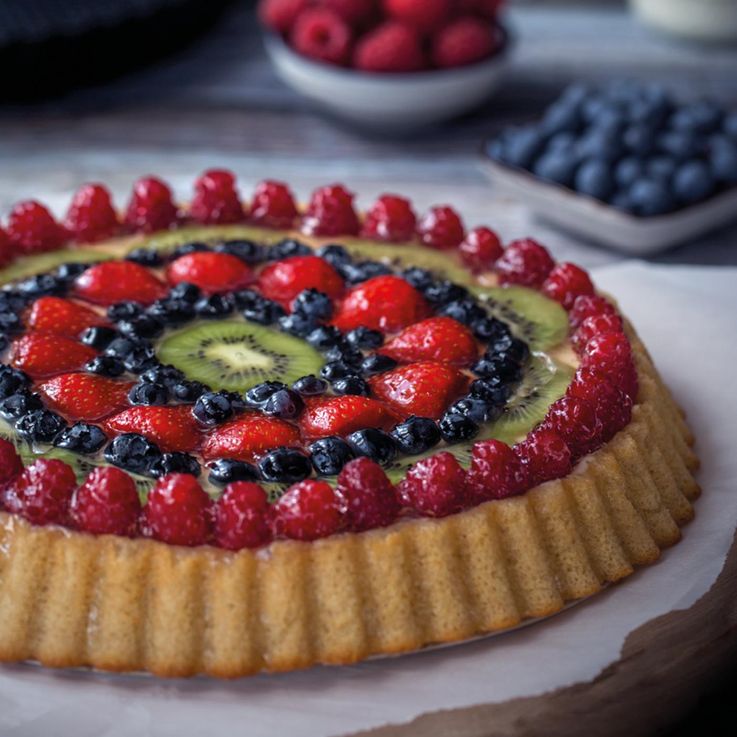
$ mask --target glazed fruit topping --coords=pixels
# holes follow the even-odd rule
[[[303,220],[302,227],[304,232],[309,235],[319,236],[356,235],[360,229],[358,217],[353,206],[354,195],[341,185],[336,184],[318,189],[313,193]]]
[[[264,489],[258,484],[248,481],[236,481],[227,485],[215,506],[214,527],[215,540],[219,546],[233,551],[245,548],[255,548],[268,543],[272,537],[271,522],[272,510]]]
[[[325,481],[313,480],[304,480],[290,487],[280,498],[274,506],[273,530],[276,535],[298,540],[309,541],[328,536],[338,531],[344,522],[341,510],[341,501],[332,486]]]
[[[526,468],[529,475],[529,481],[533,486],[550,480],[566,476],[572,469],[571,452],[565,440],[559,433],[552,429],[543,427],[535,430],[521,443],[514,447],[515,452]]]
[[[289,229],[293,226],[298,216],[298,212],[293,195],[287,185],[281,182],[269,180],[260,183],[257,187],[254,194],[249,215],[250,220],[256,224],[264,227]]]
[[[208,460],[222,458],[251,462],[263,455],[272,448],[286,446],[298,446],[300,442],[299,431],[291,424],[281,419],[254,414],[248,414],[229,422],[216,429],[206,438],[202,450],[203,457]]]
[[[425,515],[436,517],[446,516],[462,509],[466,501],[466,473],[452,453],[443,451],[433,456],[419,461],[409,469],[405,478],[398,485],[397,492],[404,505]]]
[[[463,224],[459,215],[450,206],[435,206],[418,222],[417,231],[420,239],[423,244],[429,247],[441,250],[446,250],[456,248],[463,241],[465,233]]]
[[[114,467],[94,468],[80,487],[76,489],[71,501],[71,518],[78,529],[95,534],[112,534],[131,537],[136,534],[141,505],[135,484],[129,475]]]
[[[516,284],[531,287],[540,287],[553,269],[555,263],[546,248],[532,239],[523,239],[511,243],[496,262],[495,269],[502,284]]]
[[[374,399],[361,396],[348,395],[339,397],[329,397],[308,401],[299,423],[303,434],[310,439],[334,435],[343,437],[357,430],[368,427],[387,428],[393,423],[394,417],[387,407]]]
[[[37,333],[29,333],[17,339],[11,344],[8,360],[12,366],[23,371],[34,378],[40,378],[82,369],[85,364],[96,356],[96,352],[92,349],[66,337],[56,335]]]
[[[466,367],[474,363],[478,357],[478,348],[472,332],[468,328],[452,318],[440,316],[426,319],[411,325],[404,329],[381,349],[381,353],[401,362],[407,363],[414,361],[431,360]]]
[[[110,415],[126,406],[128,395],[132,385],[128,382],[118,381],[92,374],[69,373],[59,375],[39,385],[38,389],[49,406],[70,420],[95,421]]]
[[[470,231],[458,247],[459,253],[463,261],[472,272],[479,273],[491,270],[495,262],[503,253],[503,247],[498,235],[488,227],[479,227]]]
[[[91,303],[107,306],[127,300],[137,302],[143,305],[148,305],[167,296],[167,290],[165,285],[146,268],[130,261],[111,261],[91,266],[75,280],[75,295]]]
[[[250,267],[237,257],[227,253],[205,252],[196,252],[178,257],[167,267],[166,278],[172,286],[182,283],[193,284],[203,292],[209,294],[237,291],[247,286],[252,279],[252,273]]]
[[[594,296],[594,286],[587,272],[574,264],[568,263],[559,263],[552,269],[542,285],[541,290],[543,294],[561,303],[566,310],[570,310],[579,296]]]
[[[322,259],[314,255],[304,256],[298,255],[267,265],[259,274],[257,284],[262,295],[283,305],[289,307],[293,299],[303,291],[309,289],[315,289],[335,299],[342,294],[344,287],[342,278],[334,268]]]
[[[176,221],[178,213],[174,203],[171,190],[163,181],[154,177],[148,177],[138,180],[134,185],[133,192],[127,210],[125,220],[127,226],[145,232],[153,232],[157,230],[165,230]]]
[[[195,191],[189,210],[191,217],[200,222],[207,224],[226,224],[240,222],[245,218],[239,195],[236,188],[234,175],[226,170],[210,170],[203,173],[195,183]]]
[[[347,526],[354,531],[360,531],[390,525],[399,514],[400,506],[394,487],[379,464],[363,456],[349,462],[343,468],[338,477],[336,491],[343,504]]]
[[[80,242],[94,242],[104,240],[115,235],[120,227],[118,216],[112,203],[109,191],[102,184],[92,183],[83,186],[75,193],[65,219],[65,228]]]
[[[391,242],[403,242],[412,240],[416,226],[416,217],[409,200],[398,195],[384,194],[379,197],[367,213],[363,224],[362,233],[364,237]]]
[[[77,339],[87,328],[107,326],[107,320],[96,312],[80,304],[64,298],[51,296],[46,296],[38,299],[34,302],[26,318],[26,326],[33,331],[58,335]]]
[[[200,428],[189,407],[185,406],[136,406],[125,410],[107,419],[104,423],[105,428],[110,434],[133,433],[141,435],[164,450],[191,452],[198,448],[202,439]]]
[[[66,231],[55,220],[47,208],[39,202],[31,200],[19,203],[13,208],[8,218],[7,227],[7,236],[11,246],[21,253],[30,254],[52,250],[60,247],[67,238]]]
[[[498,440],[484,440],[473,444],[471,465],[467,475],[467,494],[477,502],[503,498],[521,493],[529,486],[528,470],[518,455],[506,444]]]
[[[6,492],[6,507],[11,511],[21,513],[27,520],[36,525],[63,524],[68,521],[69,507],[76,484],[76,477],[70,466],[59,460],[41,458],[25,468]]]

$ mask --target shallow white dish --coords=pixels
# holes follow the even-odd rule
[[[499,191],[523,202],[540,218],[583,237],[628,254],[644,256],[660,252],[705,234],[710,231],[737,220],[737,186],[705,201],[661,216],[640,217],[624,212],[591,197],[580,194],[563,186],[543,181],[528,172],[498,163],[482,152],[482,169]]]
[[[685,37],[703,41],[723,42],[737,39],[737,0],[630,0],[631,5],[639,17],[647,24],[670,33]]]
[[[511,42],[508,35],[502,49],[490,59],[466,67],[401,74],[368,73],[314,62],[295,52],[277,35],[265,35],[265,46],[279,77],[288,85],[320,107],[344,119],[370,127],[412,128],[449,119],[468,111],[484,102],[499,87],[509,58]]]

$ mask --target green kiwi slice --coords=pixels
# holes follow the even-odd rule
[[[172,231],[162,231],[154,234],[142,240],[138,240],[130,246],[128,250],[146,248],[164,253],[172,252],[177,247],[188,243],[197,242],[212,244],[228,240],[249,240],[259,243],[275,243],[288,236],[288,232],[243,225],[227,225],[222,226],[210,226],[202,227],[194,226],[179,228]]]
[[[320,354],[303,340],[269,328],[240,321],[201,322],[167,335],[160,343],[157,350],[159,360],[165,364],[172,364],[185,373],[190,379],[202,382],[214,389],[242,392],[255,385],[268,380],[289,384],[301,376],[318,373],[324,362]]]
[[[64,249],[20,258],[4,269],[0,270],[0,285],[20,279],[48,272],[65,263],[82,263],[102,261],[112,259],[115,254],[93,249],[80,248]]]

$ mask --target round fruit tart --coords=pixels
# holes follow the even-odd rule
[[[199,178],[189,207],[177,206],[167,185],[154,177],[137,181],[125,214],[118,214],[105,187],[87,184],[75,196],[62,225],[35,200],[16,205],[0,233],[0,341],[0,659],[179,676],[200,673],[226,677],[356,660],[470,638],[551,614],[656,560],[663,548],[677,541],[698,493],[691,433],[645,350],[612,301],[597,292],[586,272],[571,263],[555,263],[544,246],[528,238],[503,245],[486,226],[467,231],[452,207],[436,206],[418,220],[406,198],[385,194],[362,216],[354,210],[352,195],[341,185],[321,187],[301,210],[284,183],[264,181],[244,203],[231,173],[213,169]]]

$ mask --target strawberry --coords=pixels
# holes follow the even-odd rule
[[[86,329],[93,326],[103,326],[108,325],[108,321],[94,311],[71,300],[52,296],[44,296],[34,302],[25,321],[28,328],[34,331],[69,337],[76,338]]]
[[[206,460],[225,458],[251,462],[268,451],[280,447],[295,447],[300,445],[300,436],[296,427],[281,419],[255,414],[247,414],[220,426],[209,435],[204,444],[202,454]]]
[[[103,425],[110,434],[137,433],[157,444],[164,451],[192,452],[199,447],[201,440],[200,428],[189,407],[185,405],[177,406],[135,406],[111,417]]]
[[[129,382],[121,382],[100,375],[80,373],[68,373],[53,378],[39,385],[38,390],[45,398],[48,405],[71,421],[94,421],[110,415],[127,406],[127,395],[133,384]]]
[[[468,378],[457,369],[451,366],[431,361],[425,361],[402,366],[369,379],[372,392],[403,417],[414,415],[433,418],[439,418],[448,405],[466,389]]]
[[[396,419],[387,408],[375,400],[364,396],[346,395],[318,399],[307,402],[307,406],[300,419],[300,427],[305,437],[316,438],[334,435],[345,436],[357,430],[371,427],[386,429],[394,424]]]
[[[75,281],[75,294],[90,302],[107,306],[122,301],[134,301],[147,305],[165,297],[168,291],[165,285],[145,267],[130,261],[110,261],[94,265],[81,274]]]
[[[205,252],[195,252],[181,256],[173,261],[166,270],[166,276],[169,283],[175,285],[184,282],[194,284],[207,293],[220,293],[238,290],[244,287],[251,281],[252,275],[251,269],[237,257],[227,253]]]
[[[422,295],[402,278],[392,275],[385,275],[372,278],[350,290],[341,304],[333,323],[337,327],[344,332],[362,326],[387,332],[395,332],[430,315],[430,308]]]
[[[90,360],[96,356],[96,352],[92,349],[66,337],[36,333],[30,333],[19,338],[12,343],[10,348],[9,361],[12,366],[22,370],[34,378],[39,378],[79,370]]]
[[[475,362],[478,357],[478,346],[470,329],[453,318],[440,316],[429,318],[409,326],[381,348],[380,352],[402,363],[427,360],[449,363],[459,366],[468,366]]]
[[[317,256],[305,255],[307,256],[294,256],[266,266],[259,275],[258,282],[258,288],[265,297],[281,303],[286,306],[301,292],[306,289],[316,289],[333,298],[340,296],[343,291],[343,280],[333,266]]]

